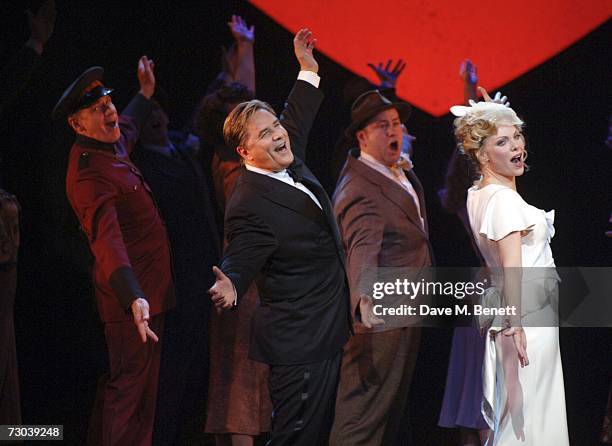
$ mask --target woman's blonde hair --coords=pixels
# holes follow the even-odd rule
[[[516,114],[512,109],[501,104],[490,102],[480,102],[474,103],[470,106],[457,106],[451,107],[451,112],[457,117],[454,121],[454,133],[456,140],[458,149],[470,159],[479,170],[480,162],[478,155],[485,139],[496,134],[499,126],[512,125],[522,130],[524,123]]]

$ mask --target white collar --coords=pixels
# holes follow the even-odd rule
[[[277,171],[270,170],[257,167],[244,163],[246,169],[254,172],[269,176],[284,177],[284,176],[289,175],[287,171],[287,169],[284,169]]]
[[[380,170],[388,171],[392,173],[393,166],[388,166],[383,164],[377,160],[371,155],[365,152],[361,151],[359,158],[367,164]],[[395,165],[403,170],[413,170],[413,164],[410,158],[405,154],[403,152]]]
[[[363,160],[370,164],[372,164],[380,168],[385,169],[391,172],[391,167],[383,164],[377,160],[371,155],[363,151],[361,151],[360,156]]]

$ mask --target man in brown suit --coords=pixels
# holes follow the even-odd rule
[[[351,110],[352,122],[347,131],[347,136],[355,136],[359,148],[349,152],[333,198],[334,211],[346,250],[352,313],[355,320],[355,334],[345,346],[336,405],[336,415],[331,436],[330,445],[392,445],[397,441],[400,429],[406,422],[405,406],[420,341],[420,327],[392,327],[374,314],[372,297],[360,290],[365,276],[380,267],[427,267],[431,265],[431,248],[428,237],[426,210],[422,186],[412,169],[409,160],[401,157],[402,139],[402,124],[410,115],[410,105],[403,103],[393,103],[373,89],[356,98]]]

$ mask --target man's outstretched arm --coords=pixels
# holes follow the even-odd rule
[[[221,264],[221,268],[213,267],[217,282],[208,290],[214,305],[218,308],[228,309],[237,303],[237,299],[244,294],[269,257],[277,247],[277,241],[271,229],[257,216],[243,208],[230,208],[226,217],[226,234],[228,242]]]

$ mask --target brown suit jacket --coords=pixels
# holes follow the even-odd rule
[[[426,208],[422,185],[413,171],[405,171],[419,198],[421,215],[426,222],[423,228],[413,199],[407,191],[395,182],[358,160],[359,150],[354,149],[349,152],[333,197],[334,210],[347,255],[347,265],[351,298],[351,312],[354,319],[357,315],[360,294],[359,285],[365,274],[370,274],[376,267],[431,267],[433,256],[429,240]],[[357,319],[354,327],[356,332],[378,332],[392,328],[383,325],[367,330]]]

